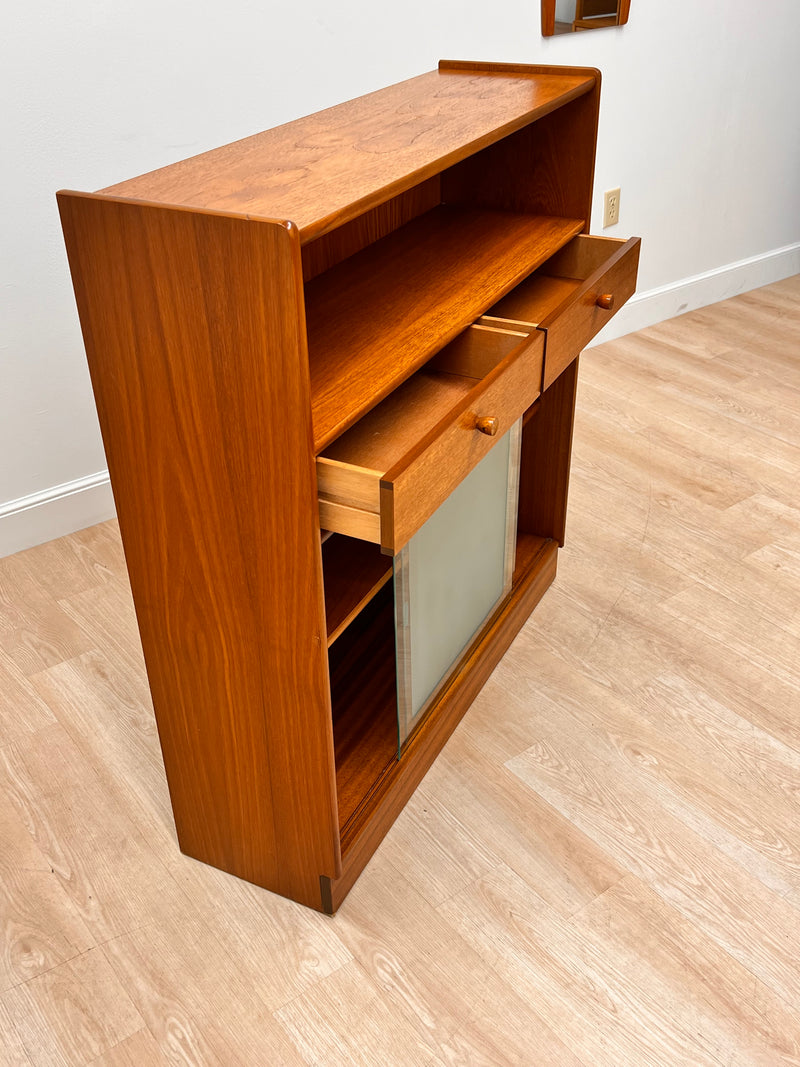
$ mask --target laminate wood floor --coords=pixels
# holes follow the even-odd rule
[[[800,1063],[800,276],[595,348],[583,355],[568,529],[557,578],[335,918],[326,918],[181,856],[177,847],[116,524],[104,524],[0,561],[0,1064],[16,1067],[104,1067],[338,1065],[436,1067],[457,1064],[581,1067],[739,1067]]]

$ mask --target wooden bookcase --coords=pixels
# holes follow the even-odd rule
[[[634,290],[639,244],[588,237],[600,76],[588,69],[445,62],[431,73],[95,193],[61,192],[58,201],[145,656],[180,846],[185,853],[317,909],[333,913],[555,574],[558,545],[563,544],[578,352]],[[455,665],[432,709],[398,757],[391,559],[499,438],[490,430],[523,419],[515,570],[511,591]]]

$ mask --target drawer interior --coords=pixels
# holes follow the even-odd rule
[[[526,341],[534,327],[521,324],[495,324],[477,323],[468,328],[317,457],[317,469],[321,527],[326,528],[326,522],[335,519],[337,505],[364,512],[362,528],[357,532],[350,521],[346,532],[372,540],[379,540],[380,482],[384,474],[396,466],[458,408],[480,382]]]
[[[321,528],[380,544],[390,553],[402,545],[427,510],[413,501],[423,499],[421,486],[401,473],[418,467],[420,453],[436,440],[442,444],[427,469],[426,480],[435,482],[451,458],[442,437],[473,404],[478,406],[483,391],[494,387],[499,366],[511,367],[516,356],[531,343],[531,334],[547,338],[541,387],[546,390],[608,319],[615,304],[614,289],[618,289],[618,307],[633,290],[638,243],[581,234],[573,238],[358,421],[324,449],[317,458],[318,492]],[[476,460],[470,458],[459,468],[452,452],[452,486],[465,475]],[[536,372],[532,362],[524,378],[518,373],[514,389],[522,388]],[[508,394],[500,406],[514,407]]]
[[[587,280],[595,277],[599,283],[612,258],[623,248],[625,242],[617,239],[580,235],[572,240],[494,305],[480,321],[499,326],[503,324],[523,321],[544,324],[562,307],[570,303]]]

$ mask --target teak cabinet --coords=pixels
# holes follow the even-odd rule
[[[557,549],[563,543],[578,352],[634,291],[639,244],[588,236],[599,98],[599,74],[591,70],[442,61],[439,70],[95,193],[61,192],[59,206],[148,672],[180,846],[185,853],[315,908],[333,913],[555,574]],[[398,688],[408,667],[396,649],[397,561],[502,442],[518,456],[503,593],[435,688],[419,724],[398,749]]]

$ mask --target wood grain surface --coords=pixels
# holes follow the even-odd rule
[[[442,199],[448,203],[459,203],[508,211],[586,219],[584,232],[588,232],[591,209],[599,104],[599,73],[591,91],[491,145],[443,172],[441,179]]]
[[[334,530],[353,536],[365,536],[365,512],[380,513],[380,543],[387,554],[396,554],[539,396],[545,337],[539,330],[527,333],[473,326],[443,350],[429,365],[446,371],[421,369],[317,457],[317,476],[320,499],[320,522],[335,520]],[[478,418],[483,415],[496,419],[499,437],[479,432]]]
[[[96,194],[60,192],[58,200],[180,844],[188,855],[313,907],[336,905],[375,845],[452,728],[555,573],[555,545],[532,529],[523,539],[541,544],[486,637],[487,658],[461,677],[439,733],[428,731],[403,788],[393,779],[390,798],[343,871],[341,827],[351,827],[383,779],[383,743],[365,744],[376,721],[382,734],[391,670],[375,671],[376,708],[369,712],[369,670],[352,693],[355,664],[335,670],[331,693],[326,645],[336,665],[356,636],[370,668],[370,637],[361,633],[373,602],[382,603],[386,572],[368,568],[345,598],[328,581],[333,618],[326,618],[320,530],[371,539],[379,518],[382,551],[399,549],[495,441],[490,432],[515,420],[539,396],[544,331],[507,331],[513,350],[506,365],[492,366],[470,392],[387,464],[378,487],[364,479],[366,457],[348,471],[335,459],[321,459],[318,498],[314,454],[345,432],[498,300],[587,226],[600,77],[592,70],[445,62],[434,72]],[[19,626],[13,653],[25,672],[89,653],[79,621],[46,602],[36,639]],[[542,121],[540,143],[518,134]],[[510,166],[509,139],[526,173]],[[471,183],[468,159],[483,181]],[[354,495],[344,482],[356,474]]]
[[[152,202],[293,221],[304,243],[336,228],[436,174],[457,161],[551,111],[555,107],[594,90],[599,78],[595,71],[565,68],[508,67],[504,79],[495,79],[489,92],[482,71],[465,64],[428,73],[102,190],[106,194]]]
[[[324,588],[328,646],[332,644],[359,612],[392,576],[392,562],[382,554],[377,546],[361,540],[340,536],[327,539],[323,545]]]
[[[580,235],[558,252],[544,265],[490,309],[490,316],[535,321],[547,334],[547,346],[542,389],[548,388],[569,364],[630,297],[635,290],[640,244],[637,238],[624,241]]]
[[[318,903],[318,872],[338,870],[339,850],[326,665],[321,563],[302,315],[299,246],[296,231],[282,225],[65,193],[59,202],[95,395],[131,580],[181,848],[193,857]],[[293,415],[275,432],[276,413],[289,411]],[[304,781],[296,772],[300,752],[307,761]]]
[[[565,539],[575,403],[579,360],[571,362],[559,377],[540,398],[535,408],[523,424],[520,464],[520,481],[518,515],[518,526],[521,531],[551,538],[563,546]]]
[[[612,252],[608,258],[590,274],[565,305],[561,305],[540,321],[540,328],[547,331],[547,349],[542,388],[547,389],[575,357],[588,344],[635,291],[639,257],[640,239],[632,238]],[[604,293],[611,297],[610,302],[602,299]]]
[[[584,227],[581,219],[523,215],[466,207],[440,206],[308,283],[305,291],[315,448],[319,452],[409,376]]]
[[[775,1067],[800,1061],[800,814],[797,784],[800,779],[800,512],[797,505],[800,278],[793,278],[584,352],[577,396],[567,546],[560,552],[558,579],[485,685],[333,920],[182,856],[177,849],[147,683],[116,523],[104,524],[0,561],[0,916],[0,1062],[15,1067],[126,1067],[357,1064],[594,1067]]]
[[[517,347],[481,381],[441,424],[419,439],[413,449],[385,473],[381,481],[382,515],[381,539],[384,550],[399,551],[456,487],[536,400],[539,395],[544,344],[540,332],[534,331],[529,338],[519,339]],[[486,435],[476,428],[478,416],[490,416],[498,419],[499,431],[497,436]]]

